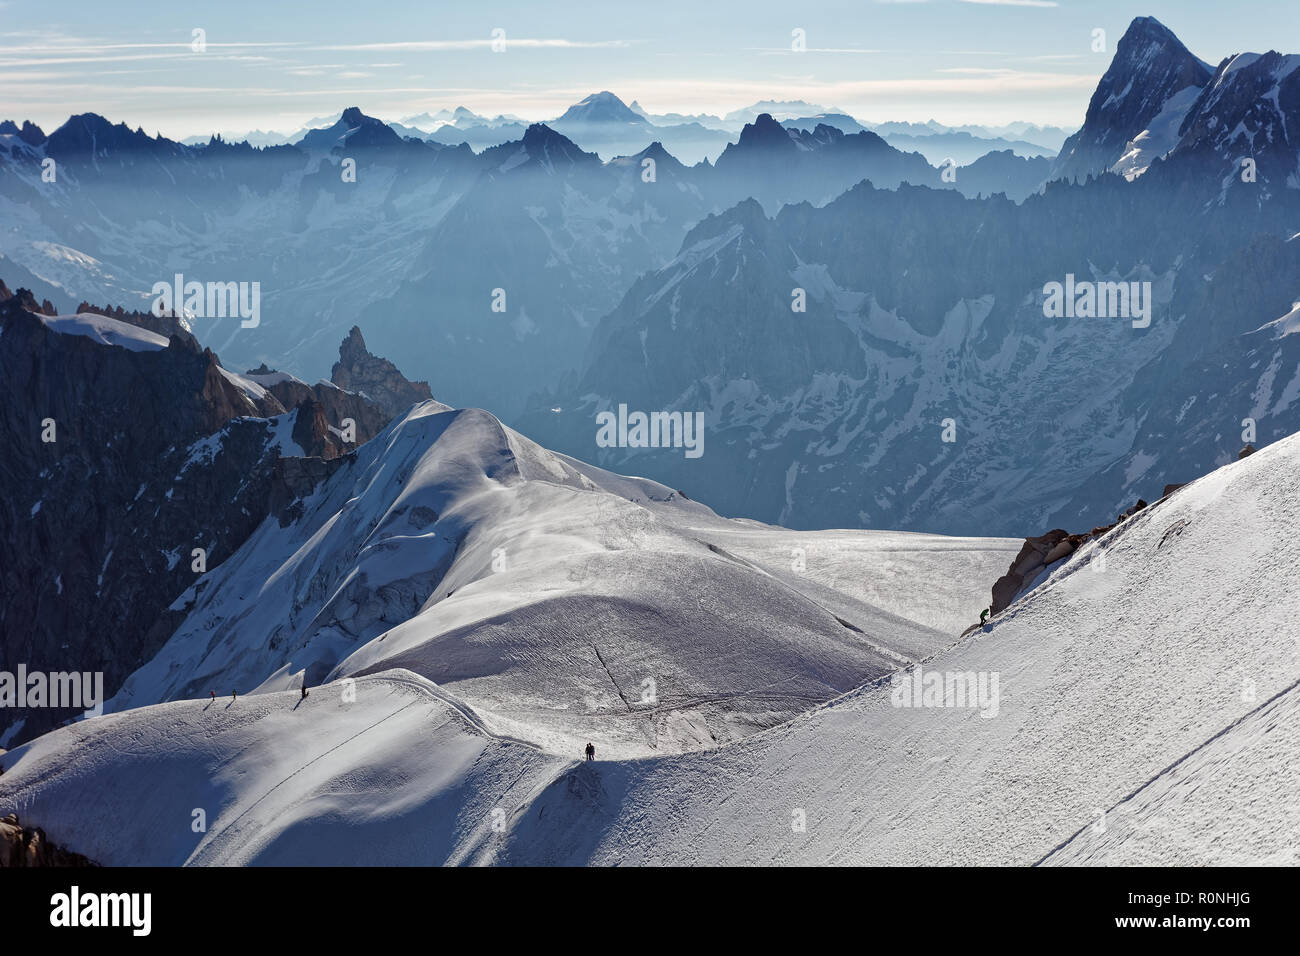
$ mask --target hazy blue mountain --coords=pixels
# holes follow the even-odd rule
[[[577,380],[537,396],[520,425],[553,448],[672,484],[726,512],[801,528],[852,526],[1012,534],[1107,523],[1134,501],[1234,456],[1242,444],[1242,418],[1255,418],[1259,443],[1300,429],[1300,376],[1291,304],[1300,298],[1300,178],[1287,130],[1300,128],[1297,59],[1271,53],[1226,59],[1189,107],[1177,143],[1133,181],[1112,175],[1077,184],[1055,182],[1020,203],[907,185],[891,191],[861,184],[821,207],[799,202],[778,210],[744,201],[692,229],[668,266],[641,278],[597,328]],[[680,448],[606,447],[597,441],[596,414],[622,406],[634,411],[702,412],[707,435],[703,457],[687,458]],[[1137,328],[1129,318],[1045,318],[1044,286],[1067,278],[1151,284],[1150,324]],[[1177,85],[1176,49],[1156,23],[1136,22],[1103,85],[1127,75],[1128,104],[1146,103],[1145,118],[1161,113],[1160,96]],[[795,182],[813,142],[757,123],[717,164],[739,181],[759,156],[786,167]],[[996,153],[978,162],[992,179],[1002,163],[1049,163]],[[1259,174],[1253,180],[1239,176],[1241,155],[1252,143]],[[1134,71],[1134,38],[1156,40]],[[1114,145],[1091,128],[1075,142]],[[791,310],[800,289],[807,311]],[[955,441],[941,440],[949,419]]]

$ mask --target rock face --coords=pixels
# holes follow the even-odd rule
[[[1044,571],[1073,554],[1082,545],[1111,531],[1118,523],[1122,522],[1149,506],[1145,500],[1141,499],[1118,516],[1115,524],[1095,527],[1086,533],[1072,534],[1061,529],[1055,529],[1041,536],[1028,538],[1009,567],[1008,572],[993,585],[990,609],[992,617],[1004,610],[1021,595],[1032,589]],[[1162,498],[1184,485],[1166,485]]]
[[[1204,87],[1211,77],[1211,69],[1191,53],[1174,34],[1153,18],[1140,17],[1135,19],[1117,45],[1115,57],[1094,93],[1082,128],[1064,142],[1052,173],[1054,179],[1084,177],[1103,172],[1117,161],[1130,141],[1147,128],[1174,95],[1185,89]]]
[[[57,314],[57,310],[48,298],[38,304],[29,290],[20,288],[17,293],[13,292],[0,280],[0,305],[8,303],[12,300],[16,300],[24,309],[41,315],[53,316]]]
[[[0,868],[13,867],[91,867],[100,865],[85,856],[66,850],[47,840],[43,829],[21,826],[17,815],[12,813],[0,819]]]
[[[324,383],[311,388],[293,379],[267,388],[222,368],[216,355],[179,328],[165,346],[136,351],[52,329],[28,291],[21,289],[0,304],[0,445],[0,538],[6,549],[0,584],[0,659],[10,671],[21,662],[31,672],[102,672],[105,697],[164,644],[185,610],[170,607],[174,599],[237,549],[267,516],[290,510],[357,445],[374,436],[390,417],[371,400]],[[12,747],[74,717],[83,709],[0,709],[0,745]],[[140,315],[99,308],[97,312],[128,323]],[[339,434],[347,417],[355,423],[354,443]]]
[[[412,405],[433,398],[428,382],[407,380],[393,363],[369,353],[359,327],[353,326],[339,349],[340,360],[332,368],[331,381],[342,389],[362,393],[382,408],[391,418],[405,411]]]
[[[1009,606],[1016,597],[1025,590],[1045,567],[1073,553],[1090,536],[1084,535],[1072,535],[1062,529],[1055,529],[1042,536],[1027,538],[1006,574],[995,583],[992,590],[991,614],[996,615]]]
[[[298,409],[292,434],[293,440],[310,457],[333,458],[348,452],[376,435],[394,416],[367,396],[335,386],[323,381],[310,386],[294,378],[263,366],[249,371],[248,376],[263,386],[285,409]],[[351,439],[347,437],[347,423],[351,421]]]

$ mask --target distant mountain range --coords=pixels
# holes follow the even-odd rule
[[[1242,418],[1257,417],[1261,442],[1294,427],[1287,334],[1258,332],[1300,300],[1294,263],[1300,176],[1292,131],[1300,128],[1297,57],[1243,54],[1208,68],[1156,21],[1139,17],[1124,36],[1079,129],[1056,158],[996,150],[950,172],[885,138],[1034,137],[1032,128],[856,127],[833,107],[772,102],[724,143],[714,162],[685,163],[659,139],[606,161],[593,149],[706,126],[695,116],[662,126],[608,92],[591,95],[549,124],[521,125],[508,116],[480,124],[467,110],[407,119],[510,137],[480,149],[407,135],[352,106],[284,145],[261,149],[216,139],[191,147],[83,113],[48,135],[30,124],[0,125],[0,268],[59,308],[82,299],[144,308],[154,284],[180,272],[199,281],[259,281],[263,319],[252,329],[233,316],[194,316],[196,332],[240,368],[268,363],[308,378],[319,375],[347,330],[360,321],[370,341],[454,405],[486,407],[561,451],[658,478],[732,513],[804,527],[834,525],[1023,534],[1045,522],[1101,523],[1160,480],[1180,481],[1186,461],[1169,450],[1190,439],[1182,424],[1203,413],[1192,466],[1203,471],[1235,454]],[[620,405],[704,412],[712,440],[702,460],[594,445],[593,415]],[[1045,319],[1043,286],[1067,278],[1151,283],[1150,326]],[[1218,404],[1245,384],[1212,373],[1215,361],[1249,375],[1252,415]],[[958,423],[958,442],[935,442],[944,419]],[[45,160],[56,161],[57,181],[41,179]]]
[[[823,206],[792,202],[778,212],[750,201],[698,224],[665,268],[640,278],[596,329],[582,371],[570,384],[538,396],[520,427],[556,448],[701,493],[718,509],[796,527],[879,527],[973,533],[1110,523],[1131,502],[1233,459],[1244,443],[1272,441],[1300,428],[1300,340],[1292,304],[1300,299],[1300,153],[1292,136],[1300,123],[1300,56],[1241,54],[1204,69],[1162,25],[1143,17],[1126,33],[1090,107],[1088,123],[1068,142],[1045,190],[1017,205],[1004,199],[969,200],[930,188],[858,186]],[[591,423],[597,414],[620,407],[702,413],[713,449],[697,461],[662,449],[599,446]],[[1123,318],[1047,319],[1043,308],[1046,285],[1076,276],[1088,282],[1150,283],[1151,322],[1139,329]],[[1171,129],[1177,133],[1139,170],[1126,170],[1122,161]],[[765,148],[783,151],[796,171],[794,149],[769,135]]]
[[[524,128],[517,139],[479,151],[406,136],[354,107],[288,145],[259,149],[214,138],[201,146],[186,146],[84,113],[48,136],[31,125],[0,133],[0,207],[14,227],[0,235],[0,255],[12,263],[11,278],[63,307],[83,298],[143,308],[156,281],[171,281],[177,261],[199,281],[259,281],[267,320],[250,329],[229,315],[200,319],[206,339],[241,366],[275,362],[309,376],[328,361],[335,343],[360,316],[380,350],[409,354],[414,367],[456,401],[517,415],[530,395],[577,368],[594,326],[638,274],[669,262],[692,225],[749,197],[774,213],[786,202],[827,202],[863,179],[890,188],[904,182],[985,195],[1000,191],[1019,201],[1041,186],[1049,161],[994,152],[961,169],[952,183],[920,154],[901,152],[870,131],[845,134],[832,125],[790,131],[763,113],[724,148],[716,163],[683,164],[659,142],[607,163],[578,144],[613,128],[612,137],[658,132],[608,93],[580,103],[556,121],[580,140],[540,123]],[[41,163],[57,162],[57,181],[42,182]],[[356,162],[356,182],[344,182],[344,159]],[[494,289],[504,289],[503,312],[491,312]]]
[[[963,166],[990,152],[1008,150],[1025,157],[1054,156],[1069,133],[1058,128],[1019,123],[994,128],[977,126],[949,127],[935,122],[864,124],[844,112],[799,101],[763,101],[722,115],[648,114],[635,101],[629,106],[610,91],[593,93],[545,124],[604,158],[637,153],[656,140],[681,161],[692,164],[705,159],[714,160],[742,129],[766,113],[791,128],[811,130],[823,124],[850,134],[872,129],[900,150],[921,152],[934,165],[950,159]],[[407,116],[387,124],[401,136],[450,145],[465,143],[477,150],[520,139],[530,122],[506,113],[489,119],[462,106]],[[314,130],[335,125],[342,114],[313,119],[291,133],[217,131],[180,140],[185,145],[203,146],[215,135],[230,143],[248,142],[251,146],[297,145]]]

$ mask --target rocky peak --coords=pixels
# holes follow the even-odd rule
[[[618,96],[608,91],[591,94],[578,103],[569,108],[555,123],[608,123],[613,122],[646,125],[645,119],[627,106]]]
[[[566,171],[580,164],[599,164],[600,160],[596,154],[585,152],[571,140],[545,124],[531,124],[525,132],[521,142],[524,149],[532,162],[549,171]]]
[[[1284,56],[1274,50],[1261,55],[1245,53],[1225,58],[1205,85],[1180,126],[1178,155],[1217,155],[1235,169],[1244,155],[1254,157],[1258,163],[1260,180],[1274,180],[1280,186],[1290,181],[1297,168],[1295,131],[1300,115],[1300,55]]]
[[[43,131],[37,126],[29,121],[24,121],[21,128],[11,120],[5,120],[0,123],[0,135],[14,135],[30,146],[38,146],[45,142],[46,137]]]
[[[8,303],[13,300],[12,305],[21,310],[41,315],[54,316],[58,314],[54,305],[47,298],[38,304],[33,294],[30,290],[20,287],[17,291],[12,293],[0,283],[0,303]]]
[[[775,120],[770,113],[763,113],[756,117],[753,123],[745,124],[735,148],[739,151],[750,149],[769,149],[784,152],[792,152],[797,148],[788,130]]]
[[[32,146],[41,146],[47,139],[46,135],[40,127],[33,123],[25,120],[18,134],[20,139]]]
[[[428,382],[407,380],[392,362],[374,355],[368,350],[360,328],[354,325],[340,346],[338,362],[332,368],[331,381],[342,389],[362,393],[392,416],[403,414],[411,405],[433,398]]]
[[[1212,70],[1189,51],[1173,33],[1153,18],[1139,17],[1133,21],[1117,45],[1115,56],[1091,98],[1083,127],[1064,143],[1052,175],[1054,179],[1084,178],[1107,170],[1120,158],[1127,144],[1146,129],[1174,95],[1189,87],[1202,88],[1211,78]]]

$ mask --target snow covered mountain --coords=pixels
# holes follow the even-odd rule
[[[1300,127],[1293,57],[1236,55],[1210,71],[1157,22],[1142,18],[1129,29],[1071,151],[1133,174],[1088,185],[1053,184],[1040,195],[1048,161],[993,152],[946,179],[919,154],[900,152],[870,130],[847,134],[828,124],[788,131],[771,113],[756,112],[715,164],[684,165],[660,142],[608,162],[544,123],[481,153],[405,137],[352,107],[292,145],[263,150],[217,141],[191,148],[81,114],[49,136],[29,124],[0,126],[0,264],[62,312],[81,299],[143,305],[153,284],[183,268],[188,278],[261,281],[264,318],[256,329],[233,317],[194,317],[194,330],[236,368],[268,364],[313,379],[358,320],[373,345],[454,405],[486,407],[553,449],[664,480],[728,513],[808,527],[864,526],[1024,535],[1057,521],[1074,526],[1107,520],[1159,478],[1182,481],[1188,463],[1158,445],[1180,442],[1178,408],[1213,409],[1235,385],[1206,373],[1223,347],[1225,363],[1247,371],[1257,356],[1242,337],[1287,313],[1300,294],[1291,265],[1300,192],[1289,131]],[[712,440],[701,461],[594,446],[594,414],[630,399],[645,409],[705,411]],[[1151,326],[1044,319],[1043,287],[1066,280],[1151,282]],[[1246,411],[1225,407],[1195,442],[1192,471],[1234,456]],[[644,129],[646,115],[601,92],[568,111],[570,119]],[[1290,405],[1275,398],[1260,433],[1275,437],[1295,428]],[[828,107],[782,102],[770,108],[794,118],[831,114]],[[933,442],[947,418],[959,425],[956,442]],[[804,290],[808,313],[791,311],[794,290]],[[57,181],[41,180],[45,159],[57,161]],[[1257,176],[1243,180],[1241,159],[1253,159]],[[356,183],[344,180],[345,159],[356,161]],[[1285,355],[1273,378],[1290,381]]]
[[[744,124],[722,122],[717,117],[669,115],[650,116],[634,104],[630,107],[612,92],[602,91],[587,96],[545,124],[605,159],[639,152],[657,140],[676,156],[691,164],[714,159]],[[414,127],[421,138],[448,145],[466,144],[477,150],[498,146],[521,138],[530,124],[518,117],[502,115],[491,120],[459,106],[452,114],[444,109],[433,115],[427,113],[404,119],[402,123]]]
[[[175,319],[82,305],[73,315],[42,310],[24,289],[12,294],[0,281],[0,438],[8,450],[0,467],[0,539],[6,546],[5,572],[0,578],[0,659],[58,672],[67,661],[101,673],[110,694],[133,669],[154,655],[179,622],[166,606],[203,571],[229,558],[267,515],[288,514],[294,499],[310,489],[388,422],[393,415],[363,395],[324,381],[311,385],[265,368],[242,375],[227,369]],[[20,711],[0,709],[0,747],[29,738],[72,716],[67,710],[37,708]],[[376,360],[349,339],[334,377],[373,389],[376,379],[366,373]]]
[[[1057,158],[1051,178],[1082,179],[1105,172],[1126,156],[1132,143],[1146,133],[1147,139],[1166,140],[1163,131],[1181,122],[1180,110],[1185,110],[1193,97],[1209,80],[1212,69],[1189,52],[1175,35],[1152,17],[1135,18],[1116,47],[1115,57],[1091,98],[1083,127],[1065,141]],[[1151,152],[1156,145],[1148,143],[1142,147]]]
[[[797,540],[782,530],[726,522],[680,493],[644,480],[621,478],[543,450],[486,413],[426,403],[410,410],[304,501],[294,522],[265,521],[244,548],[175,601],[186,617],[160,654],[125,681],[110,710],[218,691],[269,692],[326,681],[403,668],[440,684],[479,711],[491,727],[572,753],[587,738],[611,754],[662,753],[744,737],[942,645],[972,617],[991,568],[1007,560],[1008,543],[886,535],[811,535]],[[913,620],[870,572],[938,591],[923,620]],[[792,571],[795,546],[805,548],[808,572]],[[932,558],[921,552],[937,545],[944,553]],[[852,562],[855,579],[841,578]]]
[[[998,618],[961,639],[932,637],[909,615],[973,571],[971,541],[843,534],[810,540],[805,578],[781,570],[789,533],[727,521],[646,481],[621,479],[534,447],[484,414],[414,408],[312,497],[302,523],[275,542],[271,530],[199,598],[167,657],[132,678],[142,696],[197,678],[182,698],[67,726],[6,754],[0,798],[67,848],[106,864],[941,864],[1294,863],[1298,814],[1285,782],[1299,737],[1293,541],[1300,529],[1294,486],[1300,443],[1295,436],[1195,481],[1087,546]],[[900,573],[886,607],[836,580],[848,545]],[[260,633],[279,636],[280,667],[256,693],[207,698],[207,678],[254,679],[238,648],[277,662]],[[574,623],[569,615],[601,602],[565,600],[593,589],[627,601],[616,614]],[[301,699],[295,675],[346,655]],[[718,654],[715,639],[750,621],[741,653]],[[418,539],[425,543],[418,586],[399,572]],[[248,608],[236,609],[235,580],[262,588]],[[732,706],[715,685],[725,679],[741,721],[710,720]],[[784,638],[788,605],[805,625],[798,641]],[[830,686],[859,668],[867,675],[828,701]],[[577,741],[598,740],[597,761],[579,763]],[[302,591],[317,563],[329,585]],[[494,573],[492,547],[518,559]],[[781,719],[781,699],[799,716]],[[173,679],[164,661],[187,668]],[[782,683],[763,684],[774,666]]]
[[[485,170],[440,223],[430,230],[410,280],[360,314],[380,352],[407,355],[406,365],[432,380],[454,404],[486,407],[513,421],[531,396],[577,374],[596,325],[641,273],[669,262],[694,224],[751,195],[773,210],[788,201],[826,202],[864,177],[887,187],[914,181],[940,186],[989,189],[1016,177],[1014,172],[982,178],[977,170],[950,185],[918,154],[902,154],[869,132],[848,137],[827,126],[808,134],[787,131],[766,114],[745,129],[714,166],[684,166],[658,142],[635,154],[605,163],[547,125],[535,124],[521,140],[483,151],[477,159]],[[427,335],[432,312],[438,334]]]

